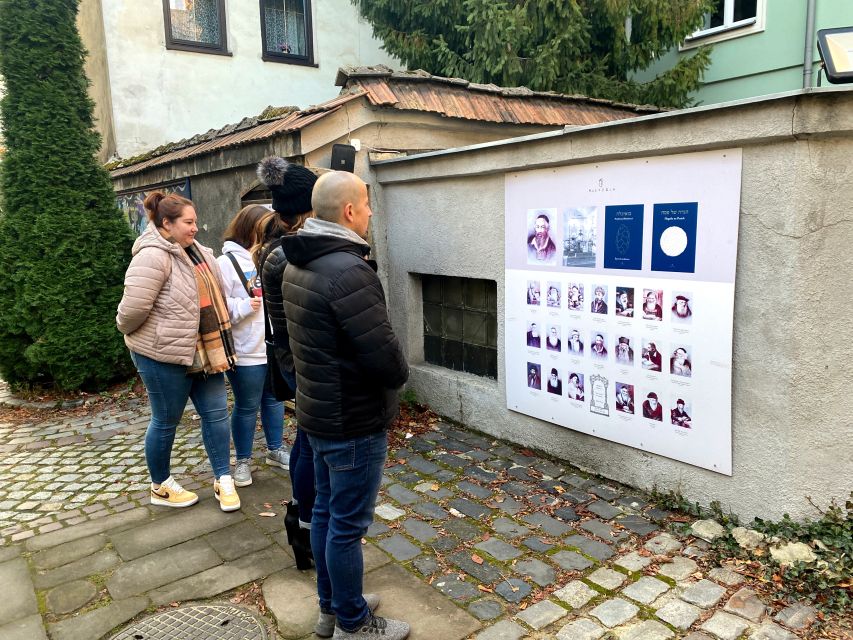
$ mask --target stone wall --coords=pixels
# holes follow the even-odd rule
[[[820,505],[846,497],[853,485],[853,415],[845,402],[853,375],[853,326],[849,320],[853,312],[853,218],[849,212],[853,196],[853,94],[849,90],[823,89],[690,110],[375,163],[373,230],[392,311],[392,322],[404,342],[412,368],[410,387],[438,412],[498,437],[545,451],[607,477],[646,489],[672,490],[706,505],[714,499],[741,516],[779,518],[785,511],[798,518],[815,513],[806,496]],[[744,150],[733,343],[733,475],[729,477],[586,435],[507,410],[503,377],[504,174],[511,171],[737,147]],[[422,305],[418,273],[491,279],[498,283],[498,382],[423,363]]]

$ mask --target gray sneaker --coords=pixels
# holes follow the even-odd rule
[[[376,638],[381,636],[382,640],[403,640],[408,637],[410,631],[410,627],[408,623],[402,621],[380,617],[369,614],[358,630],[352,632],[348,632],[336,626],[334,631],[333,640],[376,640]]]
[[[267,450],[266,463],[270,465],[277,466],[285,470],[289,470],[289,462],[290,452],[286,447],[282,446],[281,448],[274,450]]]
[[[250,468],[251,460],[249,459],[237,459],[235,466],[235,470],[233,476],[235,486],[240,487],[248,486],[252,484],[251,466]]]
[[[315,627],[315,634],[320,637],[324,638],[328,638],[332,637],[335,631],[336,615],[333,613],[324,613],[321,611],[319,615],[317,623]],[[377,609],[380,603],[380,596],[377,594],[369,593],[363,595],[371,614]]]

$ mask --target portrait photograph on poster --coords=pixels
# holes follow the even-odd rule
[[[562,265],[568,267],[594,268],[596,264],[597,246],[597,220],[599,211],[599,207],[586,207],[584,208],[571,208],[564,211],[563,220],[564,228]]]
[[[533,209],[528,211],[527,259],[528,265],[549,266],[557,264],[558,250],[552,235],[552,226],[556,224],[557,209]]]
[[[682,395],[674,396],[671,405],[673,407],[670,412],[671,419],[671,423],[676,426],[690,429],[692,426],[692,419],[690,415],[692,408]]]
[[[574,372],[570,372],[567,379],[567,397],[571,400],[580,401],[584,401],[584,376],[582,373]]]
[[[653,339],[645,338],[647,339],[643,339],[642,348],[642,368],[647,371],[662,372],[662,355],[658,348],[658,343]]]
[[[616,382],[615,386],[616,396],[616,410],[623,413],[634,414],[634,386],[630,384],[620,382]]]
[[[633,317],[634,313],[634,289],[630,287],[616,287],[616,310],[615,312],[617,316],[624,317]]]
[[[633,366],[634,360],[634,350],[632,346],[632,338],[625,336],[617,336],[614,346],[614,359],[617,364],[623,366]]]
[[[568,283],[567,292],[567,308],[571,311],[583,311],[584,291],[584,287],[583,283],[576,282]]]
[[[692,377],[693,373],[693,369],[691,355],[691,349],[687,346],[676,346],[673,350],[670,359],[670,374],[683,377]]]
[[[679,291],[673,291],[673,303],[671,309],[671,321],[676,324],[691,324],[693,315],[692,302],[693,294],[689,292]]]
[[[541,299],[540,282],[537,280],[529,280],[527,286],[527,304],[532,305],[539,306]]]
[[[546,387],[547,392],[555,395],[562,396],[562,381],[560,378],[557,368],[551,368],[550,371],[547,382]]]
[[[541,390],[541,365],[536,363],[528,362],[527,365],[527,384],[528,388],[533,389]]]
[[[608,351],[606,345],[607,334],[603,332],[593,331],[591,335],[589,353],[593,359],[602,360],[607,360]]]
[[[658,321],[662,321],[663,317],[663,290],[643,289],[643,302],[641,310],[641,315],[644,320]]]
[[[540,328],[538,322],[532,321],[527,324],[526,343],[528,347],[537,348],[541,348],[541,341]]]
[[[642,405],[642,413],[644,418],[657,421],[662,421],[663,410],[656,392],[653,391],[648,393]]]
[[[584,352],[584,343],[581,334],[581,330],[577,328],[571,328],[568,334],[566,343],[567,349],[566,349],[569,354],[577,356],[582,356]]]
[[[606,315],[608,311],[607,296],[608,298],[608,289],[607,285],[596,285],[594,284],[592,288],[594,296],[590,304],[590,312],[596,314]]]
[[[547,306],[551,308],[561,308],[562,286],[560,282],[548,282],[546,301]]]
[[[560,325],[555,324],[547,326],[546,341],[546,350],[560,352],[561,350],[561,329]]]

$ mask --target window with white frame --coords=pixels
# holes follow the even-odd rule
[[[714,9],[706,15],[703,27],[692,34],[691,38],[703,37],[742,27],[753,25],[757,22],[760,6],[760,0],[716,0]]]

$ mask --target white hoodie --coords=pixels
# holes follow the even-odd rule
[[[264,326],[265,322],[263,306],[259,307],[257,311],[253,311],[246,291],[231,261],[226,254],[232,253],[241,267],[250,287],[256,287],[260,291],[260,282],[255,282],[257,273],[249,251],[233,241],[226,241],[223,246],[221,256],[216,259],[222,275],[223,293],[227,301],[235,346],[238,357],[237,366],[255,366],[267,363]]]

